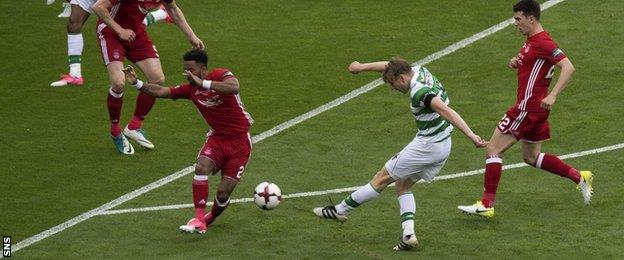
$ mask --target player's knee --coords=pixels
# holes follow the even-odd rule
[[[195,173],[199,175],[208,175],[210,170],[208,166],[200,163],[197,163],[195,166]]]
[[[231,191],[222,190],[218,190],[216,196],[218,201],[223,203],[227,201],[230,197],[231,193]]]
[[[149,83],[161,85],[162,84],[165,82],[165,76],[163,75],[156,77],[149,80]]]
[[[70,19],[67,25],[67,32],[72,34],[76,34],[81,33],[82,27],[83,24],[79,22],[71,20]]]
[[[523,158],[524,162],[527,164],[534,166],[537,159],[536,156],[530,155],[524,155]]]
[[[112,81],[110,85],[113,90],[114,91],[118,93],[122,93],[124,89],[124,82],[122,81]]]

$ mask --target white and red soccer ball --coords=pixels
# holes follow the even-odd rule
[[[267,182],[262,182],[255,187],[254,194],[254,201],[257,206],[264,210],[269,210],[273,209],[279,205],[282,200],[282,196],[280,188],[276,184]]]

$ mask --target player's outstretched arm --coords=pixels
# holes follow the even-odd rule
[[[357,61],[353,61],[348,67],[348,69],[351,73],[356,74],[360,72],[367,72],[365,71],[374,72],[383,72],[386,68],[388,64],[388,61],[382,61],[367,63],[361,63]]]
[[[176,5],[175,1],[165,1],[164,6],[167,12],[174,22],[187,37],[193,48],[198,49],[204,49],[205,47],[203,42],[197,37],[192,29],[186,20],[184,15],[180,8]]]
[[[112,8],[112,4],[110,0],[98,0],[94,5],[93,3],[92,9],[96,14],[96,15],[102,19],[104,23],[108,26],[123,40],[131,42],[135,39],[136,35],[135,32],[129,29],[125,29],[118,24],[118,23],[114,21],[110,14],[110,9]]]
[[[196,86],[199,86],[207,90],[211,89],[221,94],[239,94],[240,88],[239,81],[234,77],[229,77],[222,81],[203,80],[197,76],[193,74],[186,70],[183,75],[185,75],[190,83]]]
[[[485,141],[479,136],[474,133],[463,119],[458,113],[444,103],[440,98],[436,96],[430,100],[430,107],[445,119],[449,121],[453,126],[457,128],[463,133],[479,148],[487,146],[488,141]]]
[[[125,68],[124,67],[123,71],[125,75],[126,81],[139,90],[144,92],[154,97],[161,98],[171,98],[171,92],[170,88],[160,86],[159,84],[146,83],[139,80],[132,66],[129,66]]]
[[[565,58],[554,65],[558,66],[557,67],[561,68],[561,72],[555,85],[551,91],[547,96],[547,97],[541,100],[541,106],[542,108],[550,110],[553,104],[554,104],[559,93],[565,89],[575,71],[574,66],[568,58]]]

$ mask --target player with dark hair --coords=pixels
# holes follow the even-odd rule
[[[243,174],[250,157],[252,148],[252,142],[249,131],[253,120],[244,108],[239,95],[240,88],[238,80],[230,70],[223,68],[208,70],[208,57],[204,51],[195,49],[188,52],[184,55],[184,73],[190,83],[171,87],[162,87],[157,84],[143,82],[138,79],[131,66],[124,69],[126,80],[136,88],[149,95],[160,98],[181,99],[188,99],[192,101],[204,119],[211,129],[203,146],[198,154],[192,186],[195,209],[195,217],[189,220],[187,224],[180,226],[180,230],[191,233],[206,233],[207,227],[229,206],[230,196]],[[222,177],[210,212],[205,214],[206,203],[208,196],[208,174],[220,172]]]
[[[515,21],[514,25],[527,39],[516,56],[510,59],[508,66],[517,70],[518,88],[516,103],[508,110],[494,131],[486,150],[486,159],[483,194],[482,199],[471,205],[457,207],[462,212],[487,218],[493,218],[495,196],[502,172],[502,154],[518,141],[522,141],[523,158],[527,164],[573,181],[581,191],[585,204],[589,204],[592,196],[592,184],[593,176],[590,171],[579,171],[561,160],[556,155],[541,153],[541,143],[551,138],[548,117],[551,109],[555,102],[558,95],[567,85],[575,69],[571,62],[543,28],[540,22],[540,4],[533,0],[522,0],[513,7]],[[548,94],[548,89],[556,67],[561,68],[561,72],[553,89]]]
[[[366,63],[353,62],[349,67],[350,71],[355,74],[363,71],[382,72],[383,81],[390,85],[392,89],[409,94],[410,98],[411,111],[416,121],[418,132],[411,142],[401,151],[389,159],[381,169],[373,177],[371,181],[354,192],[338,204],[313,209],[314,214],[323,219],[331,219],[339,221],[346,221],[350,211],[362,204],[377,198],[384,189],[392,183],[396,183],[397,198],[399,203],[403,233],[398,244],[393,250],[409,250],[419,245],[414,230],[415,199],[411,191],[412,186],[419,180],[431,182],[443,167],[451,151],[451,132],[455,126],[478,147],[483,147],[488,143],[474,133],[458,113],[448,106],[450,100],[446,91],[440,82],[426,68],[419,66],[412,66],[404,60],[399,58],[394,58],[389,61]]]
[[[120,115],[123,103],[123,91],[124,84],[123,61],[127,58],[142,70],[150,83],[161,84],[165,79],[159,57],[155,47],[148,35],[143,21],[151,9],[159,7],[162,3],[173,21],[185,35],[194,48],[203,49],[205,45],[195,34],[187,22],[180,8],[176,5],[175,0],[99,0],[92,6],[93,11],[100,17],[97,23],[97,33],[103,59],[108,71],[110,86],[107,97],[107,104],[111,124],[110,131],[116,149],[123,154],[133,154],[134,150],[126,137],[131,138],[144,148],[153,149],[154,145],[146,137],[142,127],[143,121],[155,103],[155,98],[143,93],[138,94],[133,118],[122,131],[120,124]]]

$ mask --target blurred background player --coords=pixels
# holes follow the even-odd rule
[[[134,149],[126,137],[130,138],[146,149],[153,149],[154,145],[147,139],[142,128],[142,123],[154,104],[155,98],[142,92],[138,95],[133,117],[123,131],[120,126],[120,115],[123,103],[124,80],[123,63],[126,57],[142,70],[150,83],[160,84],[164,82],[165,78],[156,48],[149,37],[143,22],[149,11],[163,4],[168,13],[173,21],[185,35],[193,47],[197,49],[204,49],[204,44],[195,34],[187,22],[182,12],[173,0],[98,0],[91,9],[100,17],[97,23],[97,34],[99,39],[103,60],[107,68],[110,84],[107,97],[107,103],[111,125],[110,132],[116,149],[123,154],[134,154]]]
[[[178,228],[182,231],[192,233],[205,233],[209,225],[226,209],[230,201],[230,195],[240,180],[250,158],[252,147],[252,141],[249,131],[253,121],[251,117],[245,110],[239,95],[240,88],[238,80],[230,70],[222,68],[218,68],[208,71],[208,58],[204,50],[191,50],[184,55],[184,73],[190,83],[168,88],[155,84],[145,83],[139,80],[131,67],[124,69],[126,80],[136,88],[154,97],[176,99],[188,99],[192,101],[210,128],[207,138],[198,155],[192,184],[193,198],[196,216],[186,223]],[[205,214],[206,203],[208,196],[208,174],[221,171],[221,180],[210,212]]]
[[[487,142],[473,132],[459,114],[447,105],[450,101],[444,87],[426,68],[419,66],[412,67],[408,62],[399,58],[394,58],[389,61],[366,63],[353,62],[348,69],[353,73],[358,73],[363,71],[382,72],[384,82],[388,83],[395,90],[405,93],[409,93],[412,113],[416,119],[418,132],[412,141],[401,151],[388,160],[382,169],[374,175],[371,181],[354,192],[339,204],[316,208],[312,211],[320,218],[346,221],[349,212],[364,203],[375,199],[390,184],[396,182],[396,189],[400,210],[403,232],[399,243],[393,250],[409,250],[419,245],[414,230],[415,199],[411,191],[413,184],[420,180],[431,182],[443,167],[451,151],[451,134],[454,125],[473,142],[476,147],[485,147]]]
[[[551,109],[556,100],[557,96],[567,85],[575,69],[571,62],[543,28],[540,22],[540,8],[539,3],[533,0],[521,0],[513,7],[515,23],[514,24],[521,33],[528,37],[516,56],[510,59],[508,66],[517,70],[518,84],[518,90],[516,104],[509,109],[495,129],[486,150],[486,161],[484,179],[484,190],[481,200],[472,205],[457,207],[462,212],[487,218],[494,217],[494,205],[497,188],[502,172],[502,154],[518,141],[522,141],[523,157],[525,162],[532,166],[569,179],[574,182],[581,191],[585,204],[589,204],[592,196],[592,173],[588,171],[579,171],[562,161],[555,155],[541,152],[541,143],[551,138],[548,117]],[[555,66],[561,68],[561,72],[553,89],[549,94],[548,89],[554,73]]]
[[[51,83],[51,87],[57,87],[69,85],[80,85],[84,84],[84,79],[81,73],[81,60],[84,43],[81,31],[84,24],[93,12],[92,7],[96,0],[68,0],[62,4],[66,7],[59,17],[69,17],[67,28],[67,44],[69,68],[69,74],[61,74],[61,75],[59,80]],[[168,19],[168,14],[161,8],[158,9],[147,14],[143,22],[146,26],[159,21]],[[48,0],[48,4],[54,3],[54,0]]]

